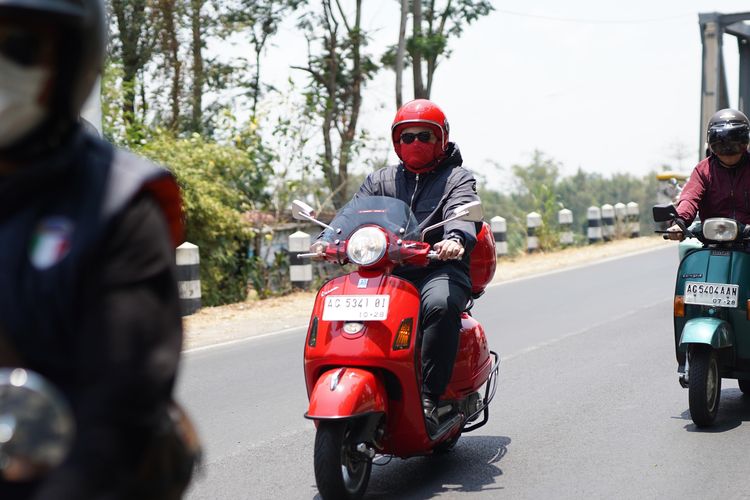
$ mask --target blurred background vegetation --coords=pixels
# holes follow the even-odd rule
[[[494,9],[488,0],[400,0],[399,38],[382,54],[369,51],[367,31],[362,27],[362,9],[364,0],[107,0],[110,17],[110,47],[102,88],[103,125],[105,138],[172,169],[183,191],[188,240],[200,247],[204,306],[245,300],[249,291],[261,298],[290,291],[289,281],[284,278],[289,261],[283,253],[268,256],[262,250],[273,237],[273,228],[288,221],[289,201],[302,197],[320,211],[333,211],[347,201],[369,171],[385,164],[389,145],[375,145],[359,122],[368,83],[377,72],[394,71],[396,82],[392,109],[413,98],[429,98],[439,62],[450,57],[449,43]],[[527,164],[496,168],[514,181],[500,192],[486,189],[487,179],[477,178],[486,214],[506,217],[511,254],[525,246],[526,214],[536,210],[545,221],[540,238],[543,250],[557,246],[557,213],[562,207],[572,210],[579,242],[584,242],[588,206],[635,201],[641,206],[642,228],[649,230],[648,209],[655,201],[657,188],[654,173],[638,179],[627,173],[607,177],[578,170],[573,176],[561,176],[561,164],[537,150]],[[306,64],[289,68],[306,77],[303,85],[291,81],[284,91],[265,84],[262,56],[283,23],[292,23],[308,41]],[[221,47],[241,45],[243,57],[226,57]],[[409,72],[414,88],[404,94],[403,72]]]

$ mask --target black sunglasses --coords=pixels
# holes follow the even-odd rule
[[[411,144],[416,139],[423,143],[429,143],[432,136],[432,132],[428,131],[424,131],[417,133],[402,133],[400,137],[401,142],[405,144]]]

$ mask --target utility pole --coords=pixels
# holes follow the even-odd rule
[[[739,55],[739,96],[738,109],[746,113],[750,112],[750,26],[743,22],[750,19],[750,12],[731,14],[722,14],[714,12],[699,14],[699,23],[701,32],[702,50],[701,115],[699,149],[699,160],[703,158],[705,150],[705,128],[711,116],[720,109],[729,107],[728,90],[723,54],[723,37],[724,33],[737,36]]]

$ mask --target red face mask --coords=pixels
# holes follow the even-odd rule
[[[422,173],[431,170],[437,163],[442,156],[442,152],[439,144],[425,143],[416,140],[410,144],[400,144],[400,155],[405,167],[409,170],[415,173]]]

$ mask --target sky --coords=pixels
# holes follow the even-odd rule
[[[608,176],[618,172],[642,176],[666,163],[678,170],[690,171],[699,158],[700,121],[701,47],[698,13],[734,13],[750,11],[750,2],[735,0],[632,0],[625,2],[582,0],[530,0],[523,2],[493,1],[496,11],[467,28],[461,38],[450,41],[451,56],[438,66],[431,98],[445,111],[451,126],[451,139],[460,146],[465,166],[482,176],[493,188],[503,189],[511,165],[529,163],[534,149],[561,163],[561,175],[573,175],[578,168]],[[390,145],[388,133],[395,111],[394,78],[392,71],[382,71],[365,89],[361,123],[385,155]],[[289,66],[305,64],[306,44],[303,35],[289,21],[282,28],[263,58],[263,80],[281,86],[290,76],[303,84],[305,75]],[[398,4],[394,1],[365,1],[365,29],[371,32],[370,53],[377,54],[397,40]],[[729,83],[730,105],[737,106],[737,39],[727,35],[724,40],[724,53]],[[411,81],[405,81],[404,97],[412,97]],[[677,151],[682,150],[688,156],[680,160]],[[397,160],[391,151],[388,159]]]

